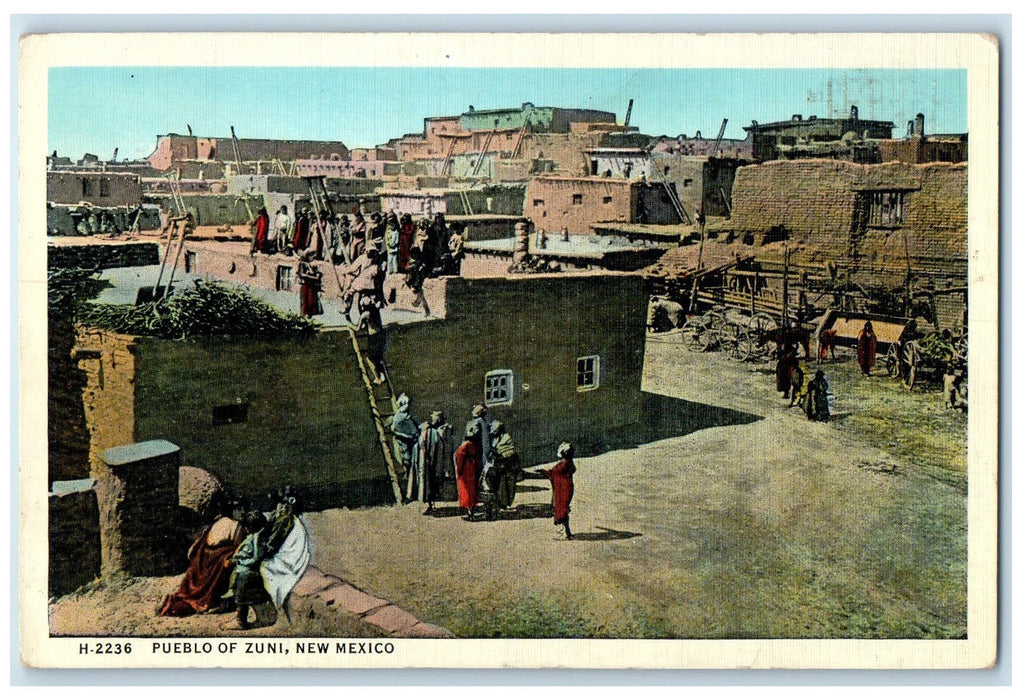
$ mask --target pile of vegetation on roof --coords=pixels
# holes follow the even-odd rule
[[[75,316],[78,323],[133,335],[173,339],[220,336],[258,338],[279,338],[308,336],[315,332],[316,324],[310,319],[297,314],[279,311],[244,288],[230,286],[216,282],[196,280],[193,287],[154,301],[133,306],[98,303],[81,304]]]

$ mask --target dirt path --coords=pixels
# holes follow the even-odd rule
[[[421,515],[421,505],[308,513],[316,566],[461,636],[542,637],[959,637],[966,629],[966,517],[964,483],[965,426],[961,415],[943,411],[939,395],[909,392],[885,377],[863,378],[848,364],[827,366],[837,396],[836,419],[828,424],[810,423],[775,393],[770,367],[735,363],[715,353],[693,355],[674,343],[650,341],[643,388],[695,402],[689,409],[720,417],[719,406],[759,417],[751,422],[718,425],[632,449],[579,459],[572,522],[577,541],[555,541],[546,482],[522,482],[515,512],[496,522],[464,522],[453,504],[444,504],[433,517]],[[176,621],[153,617],[152,610],[178,579],[140,579],[115,586],[96,586],[62,598],[50,607],[55,629],[66,633],[184,635],[221,634],[227,620],[208,615]],[[289,628],[282,623],[258,632],[272,635],[363,636],[381,633],[354,618],[330,617],[310,608]]]

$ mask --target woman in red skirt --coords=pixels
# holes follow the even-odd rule
[[[479,425],[475,420],[467,424],[464,441],[457,449],[454,454],[454,459],[459,501],[459,505],[467,511],[466,520],[472,521],[475,515],[474,509],[478,501],[479,481],[482,465],[481,435]]]

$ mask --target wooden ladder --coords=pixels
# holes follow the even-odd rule
[[[495,130],[491,130],[487,135],[483,148],[477,160],[471,175],[474,177],[478,175],[482,167],[483,161],[487,154],[495,132]]]
[[[390,442],[390,436],[385,421],[387,417],[394,415],[397,409],[397,405],[388,371],[382,363],[379,369],[384,379],[383,384],[373,384],[360,342],[360,337],[356,327],[348,326],[347,328],[358,363],[380,447],[391,481],[394,497],[397,504],[402,504],[402,491],[396,464]],[[389,410],[381,411],[380,404],[381,399],[387,401]],[[381,396],[376,395],[378,390],[384,392]]]
[[[463,189],[458,190],[465,214],[470,216],[474,215],[469,198],[466,191]]]
[[[444,176],[448,174],[454,149],[457,142],[456,138],[452,138],[451,143],[444,160],[441,168],[440,175]]]

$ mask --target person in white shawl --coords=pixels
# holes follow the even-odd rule
[[[284,612],[286,618],[290,621],[290,613],[287,605],[289,596],[295,586],[305,573],[311,561],[311,541],[307,527],[296,507],[296,497],[285,492],[280,502],[270,516],[271,522],[267,544],[268,554],[259,567],[265,588],[277,610]]]

